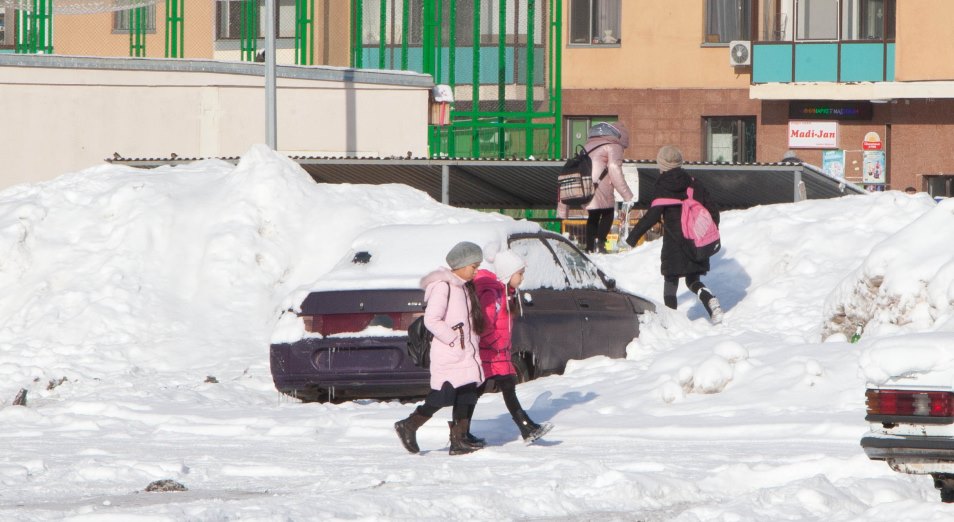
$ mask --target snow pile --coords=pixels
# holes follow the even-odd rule
[[[438,224],[502,220],[497,216],[446,207],[405,186],[316,185],[294,163],[257,147],[236,166],[209,161],[151,171],[104,165],[39,185],[22,186],[0,192],[0,486],[1,520],[586,520],[948,520],[951,507],[941,504],[929,478],[903,475],[863,455],[865,378],[882,381],[950,372],[951,332],[942,331],[944,261],[922,272],[922,258],[905,252],[921,247],[897,232],[912,228],[923,242],[920,219],[935,215],[934,203],[894,192],[726,212],[722,220],[723,249],[704,280],[727,310],[725,324],[712,327],[696,297],[682,287],[678,308],[645,315],[624,359],[597,357],[569,362],[565,373],[518,385],[519,401],[535,421],[556,424],[544,441],[525,447],[499,393],[482,396],[476,408],[471,432],[487,439],[488,447],[469,456],[447,456],[449,408],[441,411],[417,432],[423,455],[407,455],[392,428],[414,408],[401,402],[355,401],[338,404],[304,404],[278,395],[271,382],[267,346],[279,315],[328,272],[367,230],[386,224]],[[883,280],[900,303],[927,299],[934,322],[915,320],[898,329],[870,328],[857,346],[838,333],[820,341],[825,299],[844,281],[859,281],[862,266],[884,251]],[[594,259],[624,287],[661,302],[658,241],[626,253]],[[149,483],[172,479],[188,491],[146,493]],[[927,286],[894,282],[908,272],[926,278]],[[9,405],[20,387],[30,389],[26,407]],[[947,221],[938,217],[930,241],[939,241]]]
[[[374,186],[317,184],[296,163],[261,146],[251,149],[236,166],[222,161],[202,161],[187,165],[146,170],[103,165],[40,184],[17,186],[0,193],[0,274],[0,398],[12,397],[19,388],[27,388],[33,396],[47,395],[46,382],[56,379],[97,378],[139,370],[208,372],[266,366],[269,338],[281,310],[297,306],[295,289],[308,286],[337,262],[354,237],[366,229],[389,223],[425,223],[496,219],[488,214],[447,207],[405,185]]]
[[[825,303],[825,315],[824,336],[839,332],[849,336],[861,325],[865,335],[932,330],[954,331],[954,247],[954,200],[948,198],[936,205],[925,193],[912,198],[894,192],[876,196],[882,205],[893,205],[900,212],[907,212],[909,208],[930,207],[927,212],[873,248],[860,267],[847,276],[835,289]]]

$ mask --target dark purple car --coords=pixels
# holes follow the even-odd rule
[[[520,382],[550,374],[562,373],[569,360],[601,355],[617,358],[625,357],[626,346],[639,334],[639,314],[656,309],[647,299],[622,291],[570,241],[529,222],[504,220],[485,223],[387,226],[371,230],[354,240],[351,251],[304,297],[299,309],[284,315],[269,348],[274,385],[282,392],[305,401],[334,401],[357,398],[405,399],[423,396],[429,389],[429,372],[412,364],[406,353],[406,329],[423,311],[423,291],[417,286],[422,276],[444,264],[444,255],[457,241],[468,240],[480,245],[506,245],[526,260],[528,265],[520,294],[522,313],[515,313],[513,337],[514,362]]]

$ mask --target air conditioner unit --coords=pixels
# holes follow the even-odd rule
[[[731,66],[746,66],[751,65],[751,41],[731,41],[729,44],[729,61]]]

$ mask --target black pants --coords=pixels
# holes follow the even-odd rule
[[[614,208],[607,208],[605,209],[593,209],[588,211],[588,217],[586,225],[586,248],[587,252],[605,252],[605,244],[610,230],[612,226],[614,215]]]
[[[479,396],[477,384],[471,383],[455,388],[446,380],[440,390],[432,390],[426,397],[423,405],[418,408],[421,414],[429,418],[442,408],[446,406],[453,406],[452,419],[455,421],[468,418]]]
[[[707,312],[711,315],[710,301],[714,296],[700,279],[701,274],[691,274],[684,277],[686,285],[692,292],[696,294],[704,306]],[[668,308],[677,309],[677,299],[676,295],[680,276],[665,276],[664,291],[664,303]]]
[[[507,375],[505,376],[494,376],[487,379],[487,382],[493,381],[496,387],[502,395],[506,406],[511,415],[515,417],[519,413],[523,411],[521,404],[520,404],[515,391],[516,385],[516,375]]]

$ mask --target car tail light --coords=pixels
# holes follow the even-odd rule
[[[363,313],[341,314],[302,315],[306,331],[320,334],[326,336],[342,333],[360,332],[371,326],[380,326],[397,330],[406,330],[411,323],[420,313],[406,312],[402,313],[397,312],[393,313]]]
[[[904,416],[927,417],[954,417],[954,392],[903,390],[878,390],[868,389],[866,395],[867,415],[878,416]]]

